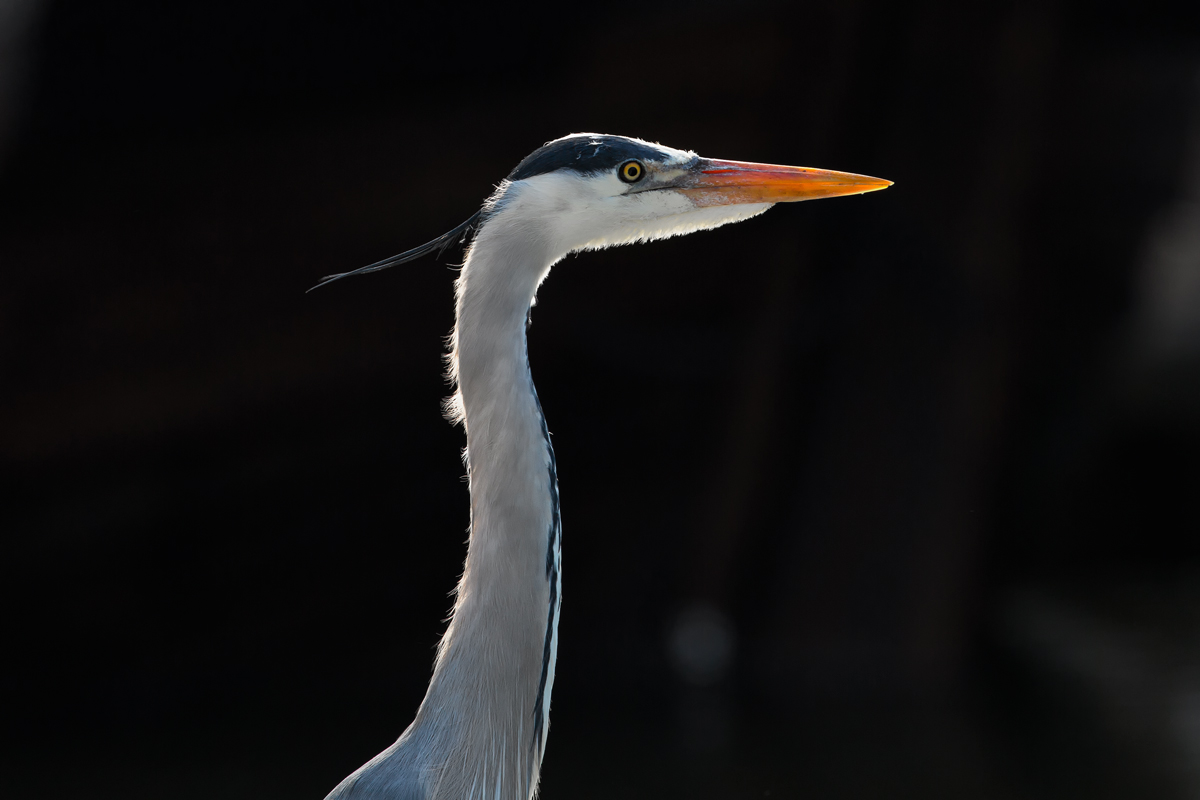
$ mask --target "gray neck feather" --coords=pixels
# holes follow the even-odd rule
[[[459,389],[449,406],[451,415],[465,423],[471,500],[471,531],[464,573],[458,585],[452,620],[439,647],[432,681],[414,721],[397,742],[344,781],[329,797],[399,800],[529,800],[537,785],[552,683],[559,590],[557,490],[544,422],[528,369],[524,324],[536,291],[555,257],[539,249],[535,238],[509,224],[499,212],[480,231],[457,282],[456,322],[448,362]]]

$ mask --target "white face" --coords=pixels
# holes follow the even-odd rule
[[[683,177],[696,158],[696,154],[655,145],[662,158],[640,160],[646,173],[635,183],[623,181],[618,173],[622,166],[600,173],[583,175],[572,170],[562,170],[533,177],[502,186],[494,199],[501,201],[497,217],[514,216],[539,226],[538,233],[558,258],[570,252],[647,241],[685,234],[743,220],[761,213],[774,205],[768,202],[727,205],[701,205],[695,197],[671,187],[671,183]]]

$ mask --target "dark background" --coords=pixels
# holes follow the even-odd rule
[[[432,259],[303,294],[318,279],[414,247],[463,221],[522,156],[552,137],[588,130],[639,136],[714,157],[808,165],[878,175],[896,182],[886,193],[778,208],[748,223],[682,239],[567,258],[543,287],[530,336],[532,366],[557,449],[564,516],[564,604],[544,798],[1187,798],[1200,792],[1200,32],[1194,4],[896,2],[576,3],[536,6],[239,0],[10,0],[0,6],[0,581],[3,598],[0,795],[27,798],[319,798],[404,729],[421,698],[464,549],[468,499],[459,456],[463,435],[441,419],[443,337],[452,327],[452,270]]]

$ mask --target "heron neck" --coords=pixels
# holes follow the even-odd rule
[[[559,590],[559,518],[554,456],[529,369],[525,334],[526,320],[538,285],[550,267],[551,258],[530,248],[527,236],[514,248],[485,227],[467,259],[457,285],[456,323],[450,359],[459,389],[455,402],[467,433],[467,460],[471,499],[471,531],[464,573],[458,586],[453,618],[440,646],[433,679],[414,726],[435,724],[446,756],[433,797],[471,798],[486,785],[488,798],[527,800],[535,790],[546,731],[554,667]]]

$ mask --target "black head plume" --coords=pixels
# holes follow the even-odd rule
[[[316,288],[346,277],[373,272],[412,261],[431,253],[441,254],[457,243],[465,242],[478,227],[483,212],[482,208],[463,223],[432,241],[410,250],[383,260],[348,272],[324,276],[317,285],[306,291],[310,292]]]

